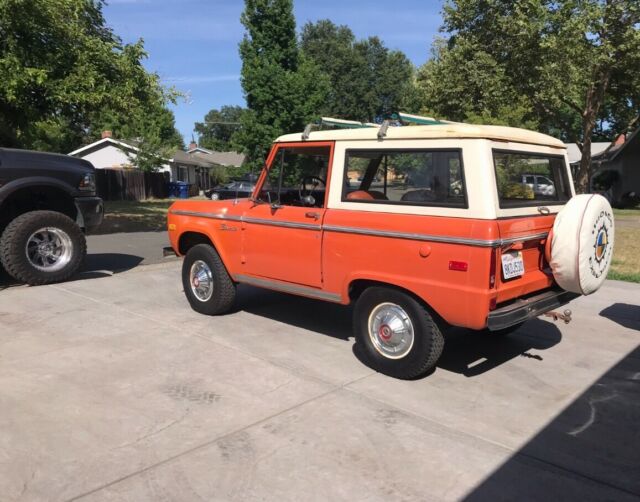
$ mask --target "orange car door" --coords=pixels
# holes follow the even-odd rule
[[[279,144],[269,158],[268,170],[261,178],[254,194],[257,202],[248,208],[243,216],[243,269],[249,275],[320,288],[322,284],[321,256],[322,226],[326,204],[326,186],[332,154],[332,143],[311,143]]]

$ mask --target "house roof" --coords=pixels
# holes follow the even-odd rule
[[[192,156],[220,166],[242,166],[246,160],[246,156],[243,154],[235,152],[220,152],[202,153],[196,152],[192,154]]]
[[[186,164],[198,167],[210,168],[214,167],[214,163],[201,158],[195,154],[190,154],[182,150],[176,150],[172,156],[171,162],[175,162],[183,164]]]
[[[566,144],[569,161],[570,164],[576,163],[580,161],[582,157],[582,153],[580,149],[576,143],[570,143]],[[591,144],[591,156],[596,157],[602,154],[611,146],[611,142],[596,142]]]
[[[611,149],[613,153],[610,160],[615,160],[621,153],[623,151],[631,145],[635,141],[640,139],[640,126],[630,135],[623,144],[617,145]]]
[[[104,138],[84,146],[67,154],[71,156],[76,156],[87,151],[98,149],[108,145],[109,144],[128,150],[131,150],[136,152],[140,149],[132,142],[125,141],[121,140],[117,140],[113,138]]]
[[[467,138],[488,139],[542,145],[562,149],[566,148],[564,143],[557,139],[544,134],[523,129],[499,126],[476,125],[459,123],[448,123],[444,124],[398,127],[389,127],[384,140],[405,139],[432,139]],[[379,127],[369,127],[367,128],[315,131],[310,133],[308,141],[334,141],[338,140],[349,141],[378,140]],[[296,133],[278,137],[277,142],[300,142],[303,133]]]

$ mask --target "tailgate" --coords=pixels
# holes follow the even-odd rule
[[[545,247],[548,234],[552,227],[556,215],[544,215],[502,219],[498,221],[498,225],[501,239],[504,243],[497,251],[496,284],[498,304],[552,286],[554,283],[548,263],[545,257]]]

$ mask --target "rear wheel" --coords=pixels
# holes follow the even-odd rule
[[[435,319],[423,305],[407,294],[395,289],[383,287],[373,287],[364,291],[357,302],[354,311],[354,327],[356,343],[359,353],[367,365],[379,372],[399,379],[413,379],[421,376],[434,369],[444,347],[444,339]]]
[[[226,313],[232,308],[236,293],[236,288],[216,250],[209,244],[198,244],[190,249],[184,258],[182,270],[182,279],[185,294],[192,308],[197,312],[208,315],[217,315]]]
[[[32,211],[17,217],[7,226],[0,239],[0,260],[8,274],[17,280],[32,285],[40,285],[67,280],[77,272],[86,255],[86,241],[84,235],[78,225],[66,215],[53,211]]]

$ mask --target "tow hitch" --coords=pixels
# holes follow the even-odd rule
[[[547,317],[551,317],[554,321],[561,320],[566,324],[570,323],[572,319],[572,310],[566,309],[561,313],[554,311],[550,311],[542,314]]]

